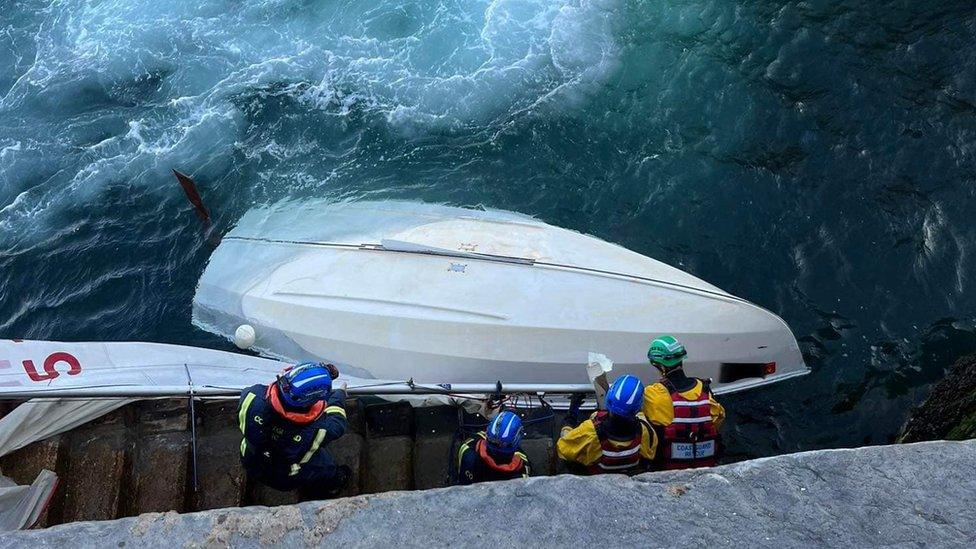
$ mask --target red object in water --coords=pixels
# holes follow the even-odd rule
[[[771,375],[776,373],[776,363],[774,362],[764,364],[763,371],[763,375],[766,376]]]
[[[206,208],[193,180],[189,177],[174,169],[172,171],[178,180],[188,199],[194,207],[195,212],[202,222],[209,227],[211,221],[209,213]]]

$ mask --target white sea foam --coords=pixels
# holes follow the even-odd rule
[[[60,119],[43,121],[36,131],[49,141],[41,146],[73,157],[61,176],[0,211],[0,220],[9,225],[19,215],[35,215],[41,204],[90,198],[108,183],[124,181],[136,185],[154,181],[170,167],[184,166],[198,174],[219,173],[238,146],[245,130],[240,112],[242,98],[269,90],[291,96],[311,110],[343,117],[359,112],[387,124],[394,133],[409,137],[432,132],[480,131],[531,111],[574,108],[616,70],[619,54],[614,35],[617,15],[616,0],[498,0],[441,4],[418,2],[309,4],[295,0],[265,0],[209,2],[138,0],[103,1],[55,0],[43,14],[35,36],[36,58],[0,100],[0,111],[29,123],[40,112]],[[73,129],[86,126],[91,109],[114,108],[129,118],[111,129],[115,133],[81,145]],[[251,145],[280,157],[292,155],[252,141]]]

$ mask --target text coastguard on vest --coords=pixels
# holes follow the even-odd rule
[[[721,440],[718,430],[724,417],[724,408],[713,398],[709,381],[686,376],[683,371],[683,360],[688,355],[683,345],[672,336],[661,336],[651,343],[647,355],[650,363],[662,373],[662,380],[645,389],[644,412],[660,436],[661,450],[656,461],[659,467],[665,469],[681,469],[695,467],[714,466],[721,451]]]
[[[711,395],[710,386],[707,380],[701,380],[702,390],[696,399],[687,398],[673,386],[670,380],[665,377],[662,383],[669,391],[673,409],[673,418],[672,423],[662,428],[662,451],[661,462],[664,469],[680,469],[696,467],[710,467],[716,465],[721,443],[719,433],[711,414]]]
[[[606,410],[597,412],[574,429],[566,428],[557,443],[557,451],[563,460],[583,466],[590,473],[615,473],[634,474],[646,471],[653,458],[656,445],[655,434],[639,412],[642,404],[644,386],[636,376],[626,375],[615,380],[608,391],[605,403]]]

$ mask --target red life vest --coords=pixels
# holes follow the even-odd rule
[[[314,404],[305,412],[295,412],[287,410],[282,403],[277,388],[277,382],[269,385],[266,393],[266,397],[274,410],[282,417],[293,423],[300,424],[310,424],[321,416],[325,408],[325,401],[319,401]]]
[[[640,453],[643,434],[644,430],[641,423],[637,423],[637,431],[633,438],[625,440],[614,439],[607,435],[603,435],[599,440],[602,452],[600,458],[587,468],[591,474],[606,473],[616,473],[631,474],[645,471],[641,466],[642,457]],[[591,419],[599,437],[601,433],[600,425],[609,418],[609,413],[605,411],[600,411]]]
[[[476,450],[477,454],[483,463],[491,469],[501,473],[510,473],[521,470],[523,466],[523,461],[517,453],[513,454],[511,460],[505,464],[498,463],[488,452],[486,439],[480,438],[476,443]]]
[[[694,400],[683,397],[669,380],[665,379],[661,382],[670,392],[674,418],[671,424],[660,429],[661,467],[669,470],[699,467],[710,467],[716,465],[720,449],[721,440],[711,415],[710,397],[711,393],[709,383],[701,379],[702,390],[698,398]]]

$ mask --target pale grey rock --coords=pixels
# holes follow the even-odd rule
[[[262,545],[381,546],[573,546],[708,547],[725,546],[804,547],[815,546],[972,547],[976,542],[976,441],[931,443],[810,452],[749,461],[706,470],[654,473],[632,478],[620,476],[580,477],[560,476],[414,492],[396,492],[272,508],[256,507],[215,510],[189,514],[151,514],[113,521],[74,523],[43,530],[7,534],[0,538],[0,547],[73,547],[218,546],[253,547]]]

